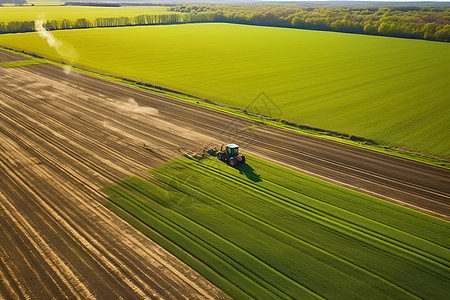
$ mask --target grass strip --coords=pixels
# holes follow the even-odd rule
[[[15,67],[20,67],[25,66],[38,64],[45,63],[45,61],[41,59],[31,59],[29,60],[21,60],[4,62],[0,63],[0,67],[8,68]]]

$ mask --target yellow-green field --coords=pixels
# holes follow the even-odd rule
[[[171,12],[167,11],[167,7],[161,6],[152,6],[144,7],[140,6],[126,7],[99,7],[77,6],[60,6],[56,5],[50,6],[46,6],[35,3],[36,6],[22,6],[0,7],[0,22],[21,21],[29,21],[38,19],[53,20],[61,20],[66,19],[75,20],[81,18],[85,18],[92,21],[98,18],[105,17],[132,17],[145,14],[155,15],[156,14],[177,14],[177,12]]]
[[[404,148],[445,157],[450,155],[450,84],[450,45],[446,43],[339,33],[228,24],[188,24],[184,25],[132,27],[54,31],[55,37],[73,46],[77,55],[75,64],[101,72],[141,80],[231,105],[245,108],[262,90],[280,107],[281,116],[275,108],[273,116],[319,128],[365,137],[384,145]],[[74,57],[62,57],[36,33],[0,35],[0,44],[36,52],[48,57],[70,61]]]

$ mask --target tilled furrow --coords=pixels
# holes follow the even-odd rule
[[[80,240],[86,242],[82,246],[88,250],[87,253],[92,253],[95,257],[100,258],[102,265],[108,266],[108,270],[112,270],[114,278],[120,278],[128,284],[129,290],[142,295],[141,296],[153,294],[155,293],[147,289],[146,293],[142,292],[138,293],[140,289],[132,284],[129,278],[135,278],[139,284],[147,287],[154,285],[154,288],[165,291],[155,283],[160,276],[151,272],[139,272],[141,268],[136,266],[134,270],[130,270],[128,266],[132,265],[131,258],[127,256],[129,251],[131,252],[132,248],[128,249],[121,253],[115,251],[116,244],[101,247],[101,243],[96,243],[96,246],[102,250],[100,251],[92,247],[85,238],[80,235],[81,233],[92,238],[92,234],[88,234],[77,224],[79,233],[73,229],[69,231],[75,242],[79,243]],[[60,210],[47,217],[58,221],[58,224],[65,224],[67,227],[61,228],[67,231],[70,227],[63,217],[69,220],[76,220],[77,216],[66,217],[64,211],[82,211],[83,202],[77,202],[75,206],[72,210],[66,205],[71,205],[71,202],[63,206],[64,210]],[[83,186],[79,186],[76,190],[71,190],[64,194],[65,189],[63,185],[59,186],[58,182],[53,182],[53,186],[56,188],[53,192],[62,194],[57,196],[63,199],[67,197],[71,197],[75,199],[88,199],[93,197],[85,194],[75,197],[78,189],[83,189]],[[44,203],[41,197],[40,204],[44,206],[46,212],[51,212],[52,208]],[[57,200],[58,197],[50,197],[43,195],[49,203]],[[117,283],[111,286],[111,290],[117,290],[120,285]],[[92,214],[92,207],[87,207],[86,212],[87,215]],[[135,274],[140,275],[148,280],[145,282],[138,278]],[[97,232],[109,230],[106,228],[95,228]],[[49,160],[50,166],[55,166],[58,164]],[[45,179],[45,173],[40,172],[40,177]],[[33,156],[42,159],[44,157],[39,157],[38,153],[34,153]],[[56,177],[53,175],[48,175],[50,181]],[[109,257],[115,264],[105,260]],[[93,203],[97,203],[95,199],[91,199]],[[165,281],[164,285],[171,287]],[[97,220],[98,223],[103,220]],[[97,191],[96,194],[101,195]],[[115,256],[118,255],[119,259]],[[115,252],[115,255],[111,253]]]
[[[73,147],[64,148],[64,144],[58,142],[51,133],[46,132],[37,126],[31,126],[21,121],[20,115],[17,119],[11,111],[3,114],[10,117],[11,123],[9,127],[13,127],[21,122],[21,124],[14,133],[8,134],[17,140],[21,141],[21,147],[27,148],[31,157],[35,158],[44,165],[52,166],[55,170],[56,174],[49,174],[49,180],[56,175],[65,177],[69,180],[83,178],[79,172],[74,172],[74,170],[68,171],[66,166],[59,165],[58,161],[64,161],[65,157],[55,159],[53,156],[54,151],[48,152],[48,146],[53,145],[55,149],[59,150],[59,155],[69,152]],[[159,264],[161,267],[151,270],[145,269],[133,263],[139,260],[131,256],[126,251],[121,253],[122,256],[117,261],[117,265],[124,275],[119,277],[125,278],[124,281],[135,278],[138,285],[143,286],[144,293],[136,293],[138,294],[157,297],[157,294],[148,287],[153,286],[168,298],[178,295],[177,298],[181,298],[184,294],[178,291],[187,292],[186,287],[187,282],[189,286],[193,286],[199,290],[193,290],[192,294],[195,295],[198,291],[202,292],[202,288],[187,280],[185,282],[171,279],[167,281],[167,276],[160,276],[161,270],[165,269],[164,263]],[[70,156],[74,158],[79,162],[85,165],[87,169],[93,169],[96,165],[74,151]],[[107,257],[112,255],[107,252],[102,253],[93,251],[93,249],[87,249],[94,253],[98,257]],[[80,182],[81,185],[73,190],[67,190],[65,194],[70,195],[70,193],[75,194],[77,190],[82,188],[87,180],[84,182]],[[135,291],[141,289],[136,286],[130,287],[131,283],[129,281],[129,291]],[[59,186],[55,182],[54,185],[60,192],[65,190],[64,186]],[[105,174],[115,180],[119,179],[119,175]],[[72,211],[76,211],[76,207],[72,210],[65,206],[63,210]],[[111,249],[116,249],[116,245],[112,244],[107,246]],[[74,216],[64,217],[68,220],[75,220]],[[132,266],[133,270],[129,269],[126,273],[123,269],[127,269],[128,266]],[[103,169],[97,166],[97,170],[105,173]],[[63,215],[63,211],[58,211],[57,215]],[[81,195],[76,198],[86,197],[88,195]],[[92,233],[86,233],[86,236],[92,236]],[[130,245],[130,250],[137,245]],[[41,149],[41,144],[45,144],[45,147]],[[69,174],[77,174],[74,176],[66,176]],[[90,211],[93,207],[90,207],[85,210]],[[19,132],[25,135],[21,138]],[[41,171],[40,177],[44,176]],[[155,284],[160,281],[161,285]],[[56,203],[58,199],[54,199]],[[61,223],[61,219],[57,220]],[[76,237],[81,239],[80,236]]]

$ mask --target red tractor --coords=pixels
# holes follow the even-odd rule
[[[245,156],[240,154],[239,153],[239,146],[235,144],[227,144],[225,147],[225,151],[223,151],[223,146],[222,144],[221,151],[217,153],[217,158],[222,161],[233,167],[235,167],[241,164],[245,164]]]

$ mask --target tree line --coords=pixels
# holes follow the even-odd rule
[[[200,18],[213,19],[215,21],[244,24],[322,30],[375,35],[421,39],[450,42],[450,8],[446,6],[439,7],[427,6],[403,6],[381,7],[370,6],[366,7],[357,6],[345,7],[328,7],[324,6],[310,7],[305,7],[282,5],[179,5],[168,9],[172,11],[181,12],[189,15],[195,23]]]
[[[0,33],[7,33],[26,32],[30,32],[35,30],[35,25],[34,21],[12,21],[8,23],[0,22]]]
[[[106,27],[132,26],[141,25],[173,24],[178,23],[184,23],[183,15],[177,14],[162,14],[160,15],[141,15],[133,17],[119,17],[97,18],[92,21],[85,18],[82,18],[74,20],[67,19],[59,20],[49,20],[45,21],[44,28],[48,30],[77,29],[85,28]],[[19,33],[35,31],[35,21],[12,21],[8,23],[0,22],[0,33]]]
[[[107,17],[97,18],[92,21],[85,18],[81,18],[74,20],[67,19],[57,20],[46,20],[44,26],[45,30],[83,29],[81,28],[111,27],[130,26],[149,25],[168,24],[210,22],[224,21],[216,13],[205,12],[207,13],[193,14],[174,14],[144,15],[140,15],[133,17]],[[0,22],[0,33],[22,33],[35,31],[35,21],[12,21],[8,23]]]
[[[73,29],[84,28],[167,24],[186,23],[219,22],[282,27],[334,31],[352,33],[423,39],[446,42],[450,42],[450,9],[434,7],[396,7],[384,8],[370,7],[366,8],[356,7],[351,8],[337,7],[301,7],[274,5],[179,5],[169,8],[169,11],[181,12],[183,14],[142,15],[131,17],[121,17],[97,18],[93,21],[85,18],[74,20],[67,19],[46,21],[44,27],[48,30]],[[0,33],[30,32],[35,30],[33,21],[12,21],[8,23],[0,23]]]

